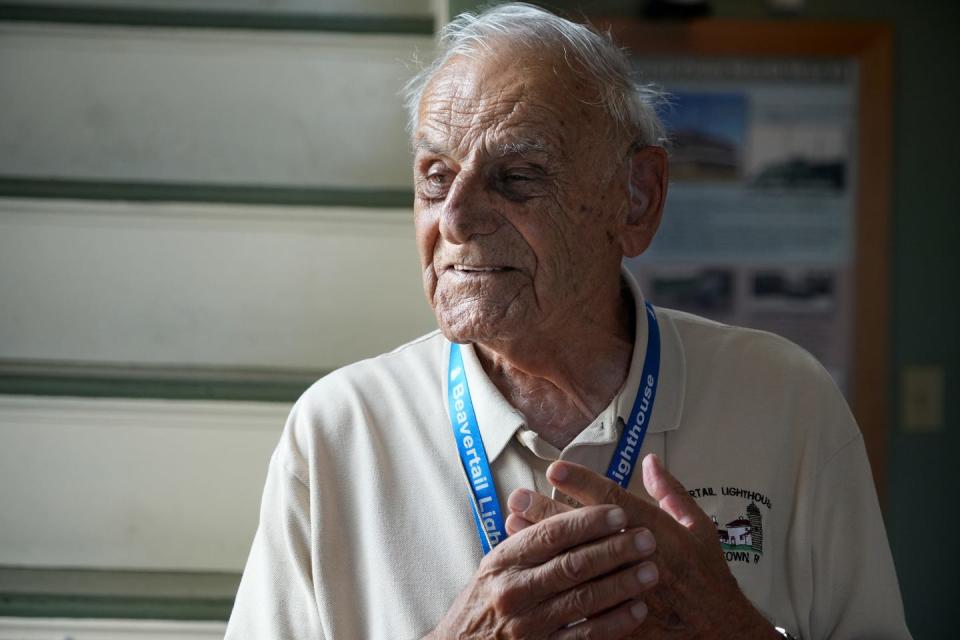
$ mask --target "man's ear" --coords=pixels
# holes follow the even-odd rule
[[[621,237],[623,254],[628,257],[638,256],[648,248],[660,224],[668,186],[668,162],[666,150],[659,146],[647,146],[635,150],[629,158],[629,206],[626,220]]]

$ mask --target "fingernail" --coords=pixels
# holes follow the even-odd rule
[[[621,508],[617,507],[608,511],[606,518],[607,523],[611,528],[618,529],[623,528],[626,523],[626,516],[625,511]]]
[[[641,621],[645,619],[648,611],[647,606],[643,601],[638,601],[630,607],[630,611],[632,615],[637,621]]]
[[[654,551],[656,543],[653,534],[648,530],[644,529],[637,533],[635,537],[635,544],[637,551],[644,554],[648,554]]]
[[[548,479],[558,482],[562,482],[567,478],[568,472],[565,466],[554,463],[548,469],[547,473]]]
[[[638,567],[636,574],[637,580],[643,585],[647,586],[655,584],[658,579],[658,571],[655,564],[651,562],[645,562]]]
[[[528,509],[532,502],[532,494],[526,490],[520,489],[513,492],[508,499],[508,507],[514,511],[523,512]]]

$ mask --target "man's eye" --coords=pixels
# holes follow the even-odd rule
[[[443,198],[449,188],[451,177],[448,171],[437,169],[431,169],[423,178],[420,182],[420,191],[423,198],[430,199],[436,199]]]
[[[528,171],[511,171],[502,173],[498,178],[499,190],[504,196],[514,200],[530,198],[541,194],[543,188],[542,181],[539,174]]]

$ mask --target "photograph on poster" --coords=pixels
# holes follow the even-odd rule
[[[661,86],[669,96],[659,111],[667,129],[671,179],[663,221],[657,237],[647,254],[628,262],[654,303],[691,312],[723,322],[775,332],[803,346],[826,366],[843,390],[850,389],[853,282],[855,199],[852,176],[856,169],[856,66],[848,61],[707,60],[661,60],[639,62],[646,78]]]

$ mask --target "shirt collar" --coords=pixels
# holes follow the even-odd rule
[[[671,431],[679,427],[685,393],[685,360],[678,331],[669,316],[656,307],[655,312],[660,330],[661,350],[660,371],[656,397],[647,433]],[[617,410],[617,415],[624,423],[628,420],[640,386],[648,339],[649,330],[645,299],[633,274],[624,266],[621,270],[623,278],[634,300],[636,321],[635,341],[629,373],[622,389],[614,400]]]
[[[524,416],[507,401],[486,374],[472,344],[461,344],[460,348],[465,372],[476,417],[488,460],[493,463],[509,442],[513,435],[524,423]],[[447,340],[444,355],[444,371],[446,371],[450,353],[450,344]]]
[[[476,415],[488,460],[492,463],[506,447],[515,433],[525,425],[524,416],[507,401],[486,374],[472,345],[466,344],[461,347],[464,366]],[[629,372],[625,383],[610,405],[570,444],[603,443],[612,441],[619,436],[619,425],[612,425],[615,416],[625,423],[628,419],[640,385],[648,338],[648,323],[644,297],[634,276],[623,266],[621,275],[634,300],[636,321],[635,342]],[[679,335],[670,317],[655,308],[661,335],[661,353],[660,376],[655,403],[648,428],[648,433],[671,431],[679,427],[685,391],[685,363]],[[447,341],[444,358],[444,371],[449,360],[450,345]]]

